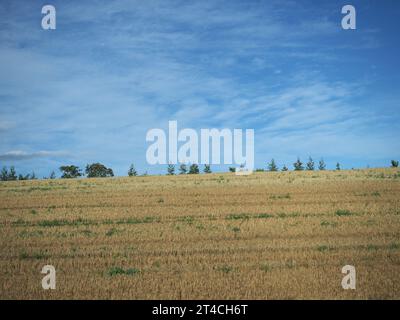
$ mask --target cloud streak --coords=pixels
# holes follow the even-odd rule
[[[30,153],[23,151],[19,150],[15,150],[13,151],[9,151],[3,154],[0,154],[0,160],[10,161],[29,160],[37,158],[52,158],[56,157],[57,158],[70,156],[71,155],[67,152],[63,151],[39,151]]]

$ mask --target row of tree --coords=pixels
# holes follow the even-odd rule
[[[61,166],[59,169],[61,172],[61,178],[65,179],[70,178],[77,178],[85,175],[89,178],[98,177],[113,177],[114,175],[113,170],[100,163],[91,163],[93,164],[88,164],[83,172],[78,166],[72,165]],[[9,169],[4,166],[0,172],[0,181],[29,180],[33,180],[37,178],[34,172],[25,175],[19,174],[18,176],[15,169],[13,165]],[[323,159],[319,160],[317,167],[313,160],[310,156],[305,166],[298,157],[296,162],[293,163],[293,170],[298,171],[307,170],[312,171],[317,169],[320,170],[326,170],[326,165]],[[198,164],[190,164],[192,165],[181,164],[176,173],[175,165],[169,164],[167,168],[167,175],[184,174],[200,174],[200,169]],[[275,172],[280,170],[273,158],[267,165],[267,171]],[[128,176],[138,176],[138,173],[133,163],[128,170]],[[207,174],[212,173],[210,164],[204,164],[203,172]],[[399,161],[391,160],[391,167],[396,168],[399,166]],[[55,179],[56,175],[53,170],[48,177],[44,177],[44,179]],[[280,171],[289,171],[288,167],[285,164]],[[229,167],[229,171],[234,172],[236,171],[236,167]],[[341,168],[338,162],[336,165],[336,170],[340,170]],[[256,171],[266,171],[263,169],[256,169]],[[148,175],[146,173],[142,175]]]
[[[110,177],[114,176],[113,170],[99,163],[93,163],[86,166],[84,173],[82,171],[78,166],[72,165],[62,166],[58,169],[61,171],[61,178],[77,178],[85,175],[90,178],[93,177]],[[17,175],[14,165],[9,168],[3,167],[0,173],[0,181],[30,180],[38,179],[33,171],[31,174],[22,175],[22,174]],[[56,175],[53,170],[48,177],[44,177],[43,179],[55,179]]]
[[[77,178],[86,174],[87,178],[100,177],[113,177],[114,175],[113,170],[100,163],[93,163],[87,165],[84,174],[82,171],[79,167],[74,165],[62,166],[59,168],[62,173],[61,178]]]
[[[181,164],[179,167],[179,174],[199,174],[200,172],[199,166],[196,164],[191,164],[189,167],[185,164]],[[175,166],[171,164],[169,164],[167,168],[167,175],[174,175],[175,173]],[[203,172],[207,174],[212,173],[211,168],[212,167],[208,164],[205,164],[203,170]]]
[[[304,166],[302,161],[298,158],[297,157],[297,161],[293,163],[294,172],[295,171],[300,171],[307,170],[312,171],[316,169],[316,166],[314,160],[310,157],[309,157],[308,161],[305,166]],[[268,171],[279,171],[279,169],[277,165],[276,164],[274,159],[272,159],[270,163],[267,164]],[[323,159],[320,159],[318,163],[318,169],[321,170],[326,170],[326,165]],[[285,165],[284,165],[281,170],[283,171],[287,171],[289,170],[287,166]],[[341,170],[340,165],[338,162],[336,165],[336,170]]]
[[[31,174],[24,174],[26,175],[19,174],[17,175],[16,171],[14,166],[11,166],[9,170],[7,167],[3,167],[1,171],[0,172],[0,181],[6,181],[25,180],[33,180],[38,179],[33,171]],[[54,179],[55,177],[55,176],[54,172],[51,174],[54,174]]]
[[[180,175],[181,174],[198,174],[200,173],[200,169],[198,164],[190,164],[192,165],[181,164],[178,169]],[[176,174],[176,170],[175,165],[171,164],[169,164],[167,168],[167,175],[174,175]],[[128,172],[128,176],[137,176],[138,174],[133,164],[129,168]],[[205,164],[203,170],[204,173],[212,173],[211,169],[211,165]],[[146,173],[143,175],[147,175]]]
[[[293,163],[293,167],[294,171],[300,171],[307,170],[311,171],[316,170],[316,165],[314,161],[310,156],[307,162],[304,166],[302,161],[298,158],[297,157],[297,162]],[[279,171],[279,169],[277,165],[276,164],[274,159],[273,159],[268,163],[267,167],[268,171]],[[318,163],[318,170],[326,170],[326,165],[323,159],[321,159]],[[391,167],[396,169],[399,165],[399,161],[393,160],[391,160]],[[337,170],[341,170],[341,168],[340,163],[336,163],[336,165],[335,169]],[[289,170],[285,164],[280,171],[287,171]],[[264,171],[264,169],[256,169],[256,171]]]
[[[313,159],[310,156],[305,166],[299,157],[293,164],[293,171],[301,171],[306,170],[313,171],[317,169],[320,170],[326,170],[326,165],[323,159],[319,160],[317,168]],[[199,174],[199,166],[196,164],[189,165],[189,169],[186,164],[181,164],[179,167],[179,174]],[[279,171],[279,168],[273,158],[267,165],[267,171],[270,171],[274,172]],[[175,166],[171,164],[167,168],[167,175],[175,175]],[[212,173],[210,165],[206,164],[205,163],[203,171],[205,173]],[[392,160],[391,163],[392,168],[398,167],[399,163],[398,161]],[[280,171],[289,171],[288,166],[284,165]],[[340,163],[336,163],[335,170],[341,170]],[[233,167],[229,167],[229,172],[235,172],[237,168]],[[255,169],[259,172],[266,171],[265,169]],[[128,173],[129,177],[132,175]],[[137,175],[135,170],[135,175]]]
[[[308,160],[308,161],[305,166],[304,166],[302,161],[298,158],[297,157],[297,162],[293,163],[293,167],[294,171],[298,171],[307,170],[311,171],[316,170],[316,165],[314,161],[310,156]],[[274,159],[273,159],[268,163],[267,167],[268,171],[279,171],[279,169],[277,165],[276,164]],[[321,159],[318,163],[318,170],[326,170],[326,165],[323,159]],[[399,161],[393,160],[391,160],[391,167],[396,169],[399,165]],[[336,163],[336,165],[335,169],[337,170],[341,170],[341,168],[340,163]],[[285,164],[280,171],[287,171],[289,170]],[[264,169],[256,169],[256,171],[264,171]]]

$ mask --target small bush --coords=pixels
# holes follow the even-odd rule
[[[398,243],[394,243],[394,242],[390,244],[389,247],[390,250],[396,250],[400,249],[400,244]]]
[[[140,273],[140,270],[135,268],[131,268],[127,269],[126,270],[120,267],[111,267],[107,272],[107,273],[109,276],[126,275],[134,275]]]
[[[271,194],[270,199],[290,199],[291,197],[289,193],[281,195],[272,195]]]
[[[265,213],[260,214],[256,215],[256,218],[272,218],[273,216],[273,215]]]
[[[298,217],[299,215],[299,213],[278,213],[278,217],[281,218],[291,218]]]
[[[336,210],[335,214],[338,216],[349,216],[353,214],[354,213],[352,213],[348,210]]]
[[[329,247],[325,245],[321,245],[317,247],[317,250],[321,252],[324,252],[329,250]]]
[[[188,225],[192,225],[194,221],[194,217],[192,216],[184,216],[179,218],[178,217],[178,221],[187,223]]]
[[[245,214],[230,214],[225,218],[228,220],[236,220],[245,219],[249,219],[249,216]]]
[[[199,174],[199,166],[197,164],[194,164],[190,165],[188,174]]]
[[[368,245],[367,246],[367,250],[370,251],[376,251],[380,248],[376,245],[370,244]]]
[[[40,252],[32,253],[31,255],[27,254],[29,253],[23,252],[19,254],[20,259],[44,259],[49,257],[49,255],[42,252]]]
[[[260,267],[261,270],[265,272],[268,272],[272,270],[272,267],[270,265],[266,264],[262,264]]]
[[[229,272],[233,271],[233,268],[231,266],[225,265],[220,267],[219,267],[216,269],[226,274],[231,273]]]
[[[336,227],[337,225],[337,223],[336,222],[322,221],[321,224],[321,226],[329,227],[327,226]]]

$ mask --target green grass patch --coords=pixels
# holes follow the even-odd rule
[[[337,223],[335,222],[327,221],[323,220],[325,221],[321,221],[321,226],[328,227],[336,227],[337,225]]]
[[[268,198],[273,199],[290,199],[291,197],[289,193],[281,195],[272,195]]]
[[[23,230],[17,235],[21,238],[23,238],[38,237],[43,236],[44,232],[40,230],[34,231]]]
[[[277,217],[278,216],[280,218],[290,218],[297,217],[300,215],[297,213],[278,213]]]
[[[94,234],[91,230],[87,229],[84,230],[83,229],[80,233],[87,237],[94,235]]]
[[[77,218],[79,219],[71,220],[60,219],[46,220],[42,220],[37,222],[37,225],[43,227],[48,227],[67,226],[78,226],[85,225],[85,226],[89,225],[98,224],[94,221],[93,221],[81,218]]]
[[[226,219],[229,220],[242,220],[251,218],[248,216],[250,215],[245,214],[230,214],[226,216]]]
[[[261,213],[263,214],[259,214],[254,217],[256,218],[263,219],[268,218],[272,218],[273,216],[273,215],[265,213]]]
[[[266,264],[262,264],[260,267],[260,271],[261,270],[265,272],[268,272],[272,270],[272,267],[270,265]]]
[[[344,210],[340,209],[338,210],[336,210],[335,213],[337,216],[349,216],[354,214],[348,210]]]
[[[140,270],[135,268],[124,269],[120,267],[111,267],[107,272],[108,275],[110,276],[127,275],[135,275],[140,273]]]
[[[389,249],[392,250],[399,250],[400,248],[400,243],[396,243],[394,242],[390,244],[389,245]]]
[[[240,232],[240,228],[238,227],[234,227],[233,226],[232,231],[236,233]]]
[[[371,244],[368,244],[367,246],[367,250],[370,251],[377,251],[379,248],[379,246]]]
[[[184,217],[180,217],[179,216],[178,221],[183,222],[189,225],[192,225],[194,221],[195,220],[193,216],[182,216]]]
[[[321,252],[329,251],[331,249],[326,245],[321,245],[317,247],[317,249],[320,253]]]
[[[285,262],[285,266],[290,269],[292,269],[296,267],[296,261],[292,259],[290,259]]]
[[[233,267],[227,265],[224,265],[219,267],[218,266],[217,270],[226,274],[227,274],[233,271]]]
[[[38,260],[42,259],[46,259],[50,257],[49,255],[43,252],[37,252],[30,254],[28,254],[28,253],[24,251],[20,253],[19,257],[21,260],[30,259],[38,259]]]

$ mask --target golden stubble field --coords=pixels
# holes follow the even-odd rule
[[[249,176],[236,176],[230,173],[202,175],[129,177],[125,178],[0,182],[0,299],[7,299],[239,299],[400,299],[400,170],[390,168],[348,171],[255,173]],[[356,268],[356,290],[344,290],[341,285],[342,277],[341,268],[348,263]],[[49,264],[56,268],[56,290],[42,289],[42,267]]]

